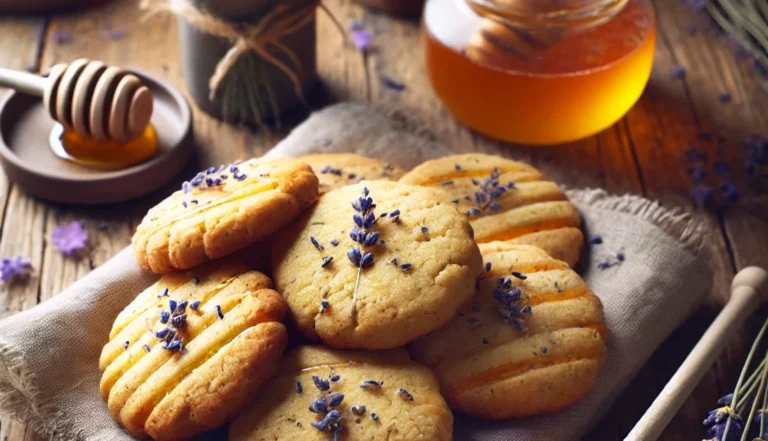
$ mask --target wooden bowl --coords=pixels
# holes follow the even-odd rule
[[[49,145],[48,138],[55,123],[40,99],[13,92],[8,93],[0,103],[0,163],[9,179],[31,195],[39,198],[56,202],[79,204],[102,204],[126,201],[146,194],[169,182],[184,166],[192,148],[192,119],[189,105],[181,93],[169,83],[147,73],[133,69],[126,69],[139,77],[150,90],[154,99],[154,111],[151,120],[157,134],[158,147],[155,156],[145,162],[120,170],[102,170],[89,168],[61,158],[54,154]]]

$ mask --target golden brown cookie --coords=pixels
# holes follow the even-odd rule
[[[137,259],[142,268],[158,273],[167,273],[175,270],[192,268],[209,260],[225,256],[247,246],[272,233],[295,217],[317,198],[318,181],[308,165],[294,159],[281,158],[272,160],[254,159],[229,166],[213,167],[197,175],[179,190],[150,210],[138,227],[132,241]]]
[[[572,266],[577,262],[583,243],[583,236],[580,230],[580,217],[578,211],[567,199],[556,183],[549,181],[536,169],[526,164],[500,157],[481,154],[466,154],[445,157],[423,163],[401,178],[402,183],[440,188],[448,194],[443,200],[451,201],[463,213],[469,216],[478,243],[497,241],[510,241],[514,244],[526,244],[538,246],[556,258],[565,261]]]
[[[411,344],[409,350],[413,358],[432,368],[440,381],[442,392],[452,409],[480,418],[503,419],[556,412],[574,404],[589,392],[606,357],[606,330],[601,302],[578,275],[564,262],[553,259],[541,249],[526,245],[519,245],[500,251],[483,253],[488,271],[479,284],[479,292],[446,326]]]
[[[365,180],[397,180],[405,173],[402,169],[380,160],[350,153],[339,153],[335,154],[319,154],[303,156],[298,159],[310,165],[319,179],[319,192],[323,193]]]
[[[278,376],[266,387],[258,400],[230,426],[229,441],[325,441],[332,440],[337,430],[340,440],[437,441],[451,441],[453,417],[439,391],[438,383],[429,369],[410,360],[407,353],[401,349],[382,352],[338,351],[319,346],[302,346],[288,354]]]
[[[103,373],[100,387],[110,412],[117,422],[136,437],[150,436],[157,441],[185,440],[196,434],[216,427],[232,419],[254,394],[278,369],[288,338],[287,331],[281,323],[287,308],[280,294],[272,290],[269,278],[240,264],[229,262],[213,262],[191,271],[169,274],[143,292],[118,315],[100,358],[100,368]]]
[[[473,294],[476,276],[482,271],[482,261],[467,218],[450,204],[440,202],[436,196],[437,190],[384,181],[369,181],[335,190],[323,195],[315,206],[284,230],[273,250],[274,282],[287,301],[291,315],[305,335],[333,347],[351,349],[388,349],[398,347],[439,327],[452,318],[459,306]]]

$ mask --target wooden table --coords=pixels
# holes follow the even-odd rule
[[[685,152],[694,145],[716,157],[717,147],[697,139],[701,132],[721,132],[726,135],[722,158],[730,163],[736,182],[744,186],[742,141],[747,134],[768,132],[767,81],[753,74],[748,60],[738,59],[725,40],[705,31],[689,32],[695,17],[676,0],[656,0],[660,30],[654,70],[650,84],[638,104],[621,121],[599,135],[568,146],[538,147],[508,146],[510,156],[531,162],[555,179],[572,187],[602,187],[616,193],[633,193],[692,208]],[[56,205],[31,198],[0,174],[0,256],[28,256],[36,269],[28,284],[0,285],[0,315],[10,315],[52,297],[129,244],[132,232],[147,209],[162,193],[133,203],[95,208]],[[345,0],[323,0],[343,23],[359,18],[375,31],[374,49],[365,55],[348,45],[324,13],[318,16],[318,61],[324,97],[396,105],[425,120],[436,137],[462,151],[482,151],[495,143],[462,127],[438,102],[423,75],[418,22],[391,19],[365,10]],[[44,70],[56,63],[87,57],[118,65],[138,66],[160,74],[184,90],[180,67],[175,18],[162,15],[143,22],[135,0],[118,0],[100,8],[47,17],[0,19],[0,66]],[[710,242],[714,252],[715,282],[710,300],[680,329],[667,340],[588,439],[623,439],[698,339],[727,296],[729,282],[737,269],[754,264],[768,267],[768,201],[753,195],[732,207],[696,213],[713,227]],[[703,438],[701,421],[718,397],[732,390],[753,331],[745,331],[725,352],[666,430],[662,440],[687,440]],[[266,135],[221,123],[195,110],[194,122],[199,166],[261,155],[289,130]],[[91,259],[67,260],[48,242],[53,227],[75,219],[85,220],[93,243]],[[0,441],[37,440],[31,428],[5,417],[0,418]],[[384,87],[378,77],[384,73],[408,85],[402,93]],[[684,80],[672,78],[675,64],[688,68]],[[109,30],[125,31],[123,38],[108,40]],[[717,96],[726,91],[732,95],[731,103],[721,103]],[[63,33],[72,33],[70,42],[61,42]]]

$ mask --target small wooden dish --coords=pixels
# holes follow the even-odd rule
[[[160,187],[172,179],[183,167],[191,151],[192,119],[189,105],[181,93],[166,81],[141,71],[128,69],[140,78],[150,90],[154,98],[154,110],[151,121],[157,133],[158,150],[155,156],[147,161],[125,169],[113,171],[89,168],[60,158],[54,154],[49,145],[48,138],[56,121],[52,120],[40,99],[15,92],[8,93],[0,103],[0,162],[7,176],[29,194],[39,198],[57,202],[79,204],[104,204],[124,201],[144,195]]]

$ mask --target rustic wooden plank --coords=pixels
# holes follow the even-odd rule
[[[686,151],[694,147],[707,153],[714,163],[720,156],[731,164],[736,182],[741,179],[740,167],[732,167],[741,160],[739,143],[743,134],[755,129],[754,122],[749,122],[752,113],[744,100],[735,97],[729,104],[720,102],[719,95],[727,90],[733,96],[740,95],[732,55],[726,43],[710,32],[700,31],[691,32],[692,24],[701,29],[701,23],[678,2],[655,1],[660,29],[655,70],[651,83],[638,107],[631,111],[627,118],[635,144],[639,146],[636,150],[648,194],[674,204],[692,207],[689,194],[692,182],[687,172],[690,163],[686,158]],[[728,251],[755,248],[758,243],[753,234],[763,234],[767,225],[754,225],[752,230],[737,229],[744,234],[749,234],[749,240],[737,241],[732,233],[725,237],[716,230],[720,224],[729,232],[733,223],[746,220],[754,222],[755,218],[742,216],[731,211],[700,212],[699,216],[717,231],[712,237],[714,283],[712,296],[707,303],[685,327],[677,331],[655,355],[651,362],[660,388],[668,379],[704,330],[728,295],[728,286],[735,269]],[[740,364],[743,360],[749,335],[743,332],[728,348],[675,417],[661,439],[666,440],[690,439],[691,434],[703,434],[701,419],[715,404],[715,400],[732,389]],[[717,132],[722,125],[730,131],[742,134],[736,142],[729,136],[723,146],[708,142],[699,134]],[[688,70],[684,79],[675,79],[671,73],[676,65],[683,65]],[[707,183],[717,186],[716,175],[710,168]],[[735,267],[740,268],[745,263],[737,261]]]
[[[41,208],[33,203],[26,203],[19,200],[19,194],[8,181],[4,173],[0,172],[0,223],[2,230],[0,237],[0,256],[4,257],[21,255],[31,259],[36,270],[27,284],[0,284],[0,317],[35,305],[37,301],[41,265],[42,243],[39,238],[23,236],[24,231],[30,232],[41,225],[42,218],[31,221],[21,216],[39,214]],[[45,24],[44,20],[39,18],[0,18],[0,66],[17,69],[28,69],[33,70],[37,68],[39,46]],[[27,428],[7,415],[0,415],[0,440],[16,441],[25,439]],[[0,89],[0,94],[6,94],[6,89]]]
[[[322,90],[326,96],[327,101],[312,104],[321,105],[329,101],[341,101],[347,100],[360,101],[367,101],[370,94],[365,66],[366,54],[357,50],[346,37],[347,30],[353,21],[363,21],[363,9],[348,0],[327,0],[323,2],[341,26],[341,30],[324,11],[319,10],[317,14],[317,66],[321,84],[316,87]]]

